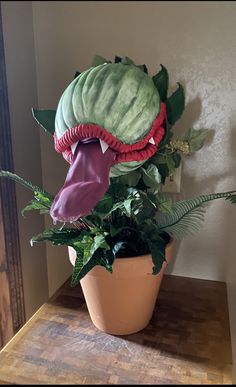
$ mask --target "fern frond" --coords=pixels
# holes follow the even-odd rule
[[[18,183],[19,183],[25,187],[33,191],[34,192],[38,192],[45,193],[42,189],[37,186],[32,184],[32,183],[27,181],[21,177],[16,174],[15,174],[11,172],[2,170],[1,172],[0,170],[0,177],[5,177],[10,179]]]
[[[157,224],[160,232],[167,232],[171,236],[176,239],[181,239],[187,236],[192,235],[199,231],[204,221],[204,217],[206,210],[206,206],[212,201],[218,199],[225,199],[231,201],[232,204],[236,205],[236,191],[230,191],[230,192],[210,194],[208,195],[202,195],[198,197],[192,199],[180,201],[174,204],[172,208],[172,213],[159,213],[157,219]]]

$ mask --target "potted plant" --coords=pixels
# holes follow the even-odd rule
[[[154,77],[149,76],[146,65],[137,65],[128,57],[115,57],[114,63],[96,55],[90,68],[82,73],[78,73],[66,89],[60,99],[56,110],[33,110],[34,117],[43,128],[54,136],[55,149],[71,164],[62,189],[54,196],[11,172],[1,171],[0,176],[12,179],[33,191],[34,197],[22,211],[37,210],[42,214],[48,214],[52,217],[54,225],[31,239],[30,243],[49,241],[55,245],[66,245],[69,249],[69,255],[72,266],[72,287],[81,284],[92,321],[100,329],[111,334],[130,334],[143,329],[148,323],[152,315],[164,271],[173,254],[173,240],[197,233],[203,222],[206,207],[212,200],[225,199],[236,205],[236,190],[211,194],[174,202],[162,189],[168,176],[172,175],[180,165],[182,157],[189,157],[192,153],[201,149],[208,134],[207,129],[188,129],[181,138],[173,139],[173,126],[183,113],[185,106],[184,90],[180,83],[172,95],[168,95],[168,72],[164,65]]]

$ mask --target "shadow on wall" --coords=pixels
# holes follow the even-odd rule
[[[217,192],[221,192],[235,189],[236,182],[235,173],[236,169],[234,165],[236,142],[236,128],[234,128],[229,124],[232,128],[228,136],[228,150],[227,154],[229,158],[228,169],[200,179],[194,175],[184,173],[182,179],[183,190],[177,194],[170,194],[171,199],[178,200],[192,198],[198,195],[202,195]],[[232,256],[232,244],[229,244],[233,237],[233,230],[235,229],[236,223],[232,217],[232,213],[235,209],[230,208],[226,202],[217,202],[209,204],[214,209],[207,209],[202,229],[203,233],[207,231],[207,222],[210,218],[210,212],[216,208],[219,214],[217,217],[218,223],[213,225],[214,228],[218,227],[222,238],[214,239],[214,235],[220,235],[213,230],[209,235],[209,239],[205,238],[202,239],[200,249],[204,253],[204,257],[210,256],[223,257]],[[194,126],[194,122],[197,121],[201,113],[201,102],[200,98],[196,98],[187,104],[183,116],[176,126],[175,135],[180,136],[189,128]],[[190,245],[187,248],[188,251],[193,251],[190,249],[199,249],[199,236],[197,235],[180,241],[175,241],[175,251],[173,259],[168,266],[167,273],[171,273],[174,271],[176,260],[181,251],[183,252],[183,244],[189,241]],[[209,135],[204,147],[209,147],[213,142],[215,130],[209,128]],[[224,259],[220,259],[221,264],[220,271],[223,272],[223,278],[226,278],[226,265]],[[193,155],[191,156],[192,160],[200,155]],[[189,258],[185,255],[183,263]],[[186,187],[187,197],[186,196],[184,187]],[[183,164],[185,163],[183,158]],[[219,259],[216,261],[219,263]]]

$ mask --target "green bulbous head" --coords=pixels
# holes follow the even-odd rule
[[[116,64],[103,64],[89,69],[81,74],[75,79],[70,84],[65,90],[59,102],[56,114],[56,130],[58,138],[62,136],[66,130],[80,123],[94,123],[99,125],[104,128],[123,142],[127,144],[132,144],[143,138],[147,134],[154,119],[158,114],[160,110],[160,100],[158,92],[151,78],[145,73],[137,67],[133,65],[124,65],[120,63]]]
[[[136,66],[132,64],[114,63],[106,63],[90,68],[82,73],[71,82],[60,98],[56,113],[55,124],[55,130],[58,140],[70,129],[80,124],[95,124],[103,128],[123,144],[134,144],[141,140],[149,133],[154,120],[160,112],[160,99],[159,94],[152,80],[146,73]],[[130,171],[139,167],[146,160],[136,161],[127,162],[122,166],[123,163],[116,164],[116,168],[111,167],[110,176],[128,173],[126,170]]]

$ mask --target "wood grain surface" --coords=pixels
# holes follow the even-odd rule
[[[22,327],[25,322],[25,313],[23,287],[23,280],[21,262],[17,207],[16,200],[15,186],[13,182],[1,178],[0,185],[0,348],[7,343],[10,338]],[[1,1],[0,3],[0,170],[14,171],[11,134],[10,118],[8,98],[8,94],[5,59],[4,52],[4,45],[1,10]]]
[[[7,384],[139,384],[232,384],[232,363],[226,289],[225,283],[165,275],[163,281],[152,319],[147,327],[138,333],[127,336],[114,336],[106,334],[96,329],[91,322],[80,287],[71,289],[69,283],[65,284],[50,301],[45,304],[3,349],[0,354],[0,382]]]

